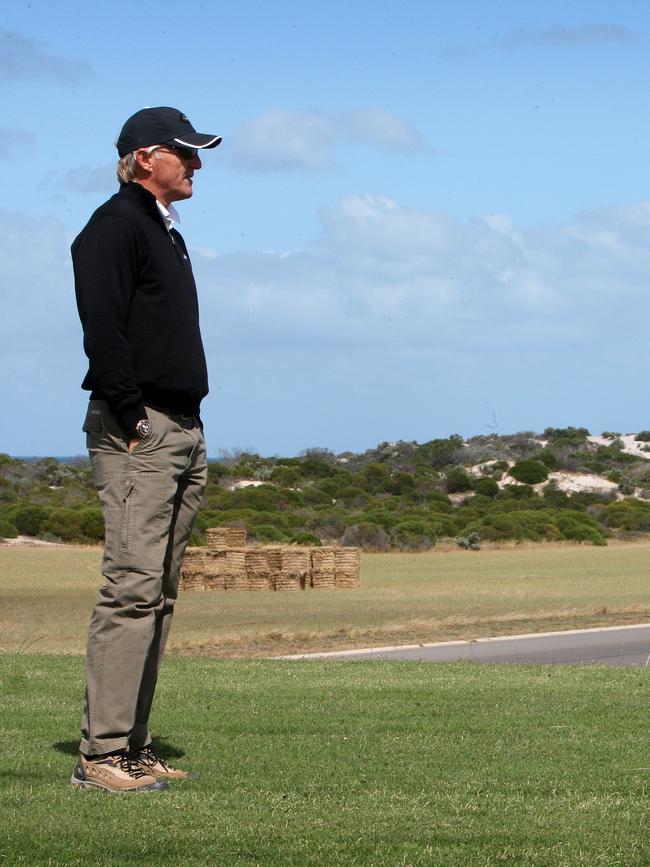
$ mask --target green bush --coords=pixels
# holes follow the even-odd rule
[[[15,538],[19,535],[19,531],[15,525],[9,521],[5,519],[0,519],[0,539],[8,539]]]
[[[435,542],[435,535],[430,525],[423,521],[413,520],[406,520],[396,524],[391,531],[391,540],[394,546],[403,550],[420,551],[427,550],[434,546]]]
[[[289,539],[284,533],[275,526],[261,524],[263,525],[257,525],[252,528],[250,533],[251,537],[261,542],[269,543],[278,542],[285,542]]]
[[[312,533],[302,532],[297,532],[289,540],[291,544],[294,544],[308,546],[321,546],[321,539],[316,535]]]
[[[539,460],[535,459],[523,459],[516,462],[514,466],[510,469],[510,475],[518,481],[529,485],[533,485],[545,481],[548,477],[549,470],[547,466]]]
[[[23,505],[17,507],[14,511],[11,519],[12,523],[16,526],[20,534],[31,536],[38,536],[50,513],[48,509],[40,505]]]
[[[469,491],[473,490],[475,485],[475,481],[467,472],[463,467],[456,467],[448,473],[444,483],[445,490],[449,493],[453,493]]]
[[[296,467],[278,466],[272,470],[270,477],[272,481],[285,487],[293,487],[297,485],[301,479],[301,474]]]
[[[346,546],[361,547],[367,550],[384,551],[389,549],[390,545],[390,538],[384,529],[380,525],[370,522],[363,522],[347,527],[340,541],[342,545]]]
[[[492,498],[496,497],[500,490],[498,483],[493,478],[486,477],[478,480],[475,489],[476,494]]]

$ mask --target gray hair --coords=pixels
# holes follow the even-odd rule
[[[120,158],[118,162],[116,171],[118,180],[121,185],[127,184],[135,179],[136,173],[136,162],[135,153],[133,152]]]
[[[136,173],[137,163],[134,151],[126,155],[119,159],[116,170],[118,180],[121,185],[128,183],[136,179]],[[160,145],[155,145],[146,149],[149,154],[159,149]]]

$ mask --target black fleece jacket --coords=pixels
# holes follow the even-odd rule
[[[199,414],[201,400],[208,392],[207,367],[200,333],[197,293],[187,249],[179,232],[168,232],[153,195],[138,183],[128,183],[97,210],[72,245],[77,305],[84,332],[84,349],[89,359],[89,370],[81,387],[92,392],[91,397],[105,400],[129,435],[134,435],[136,421],[146,417],[145,404],[184,414]]]

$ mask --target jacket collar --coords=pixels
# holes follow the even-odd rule
[[[156,199],[154,195],[140,184],[132,181],[128,183],[121,185],[118,194],[132,201],[154,219],[167,231],[164,219],[157,205]]]

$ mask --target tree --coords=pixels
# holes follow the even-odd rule
[[[510,471],[510,475],[516,480],[526,484],[533,485],[546,480],[549,472],[548,467],[540,461],[535,459],[522,459],[513,466]]]

